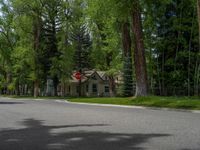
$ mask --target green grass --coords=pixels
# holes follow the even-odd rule
[[[89,103],[106,104],[125,105],[139,106],[154,107],[170,108],[183,109],[200,110],[200,98],[196,97],[162,97],[154,96],[150,96],[148,97],[129,98],[70,98],[69,101],[74,102]]]

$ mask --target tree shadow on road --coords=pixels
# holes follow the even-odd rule
[[[199,150],[199,148],[197,149],[180,149],[183,150]]]
[[[12,129],[0,131],[0,150],[145,150],[139,145],[147,142],[153,138],[159,138],[167,136],[171,136],[167,134],[119,134],[103,132],[81,131],[80,130],[76,131],[69,131],[70,128],[86,127],[90,128],[91,127],[95,128],[96,127],[104,127],[109,125],[103,124],[80,124],[60,126],[48,126],[44,125],[41,121],[33,119],[28,119],[23,121],[23,125],[27,128],[19,129]],[[69,129],[63,133],[61,132],[51,132],[57,129]]]
[[[0,100],[0,105],[7,105],[20,104],[25,104],[22,102],[1,102]]]

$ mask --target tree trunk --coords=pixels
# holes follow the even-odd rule
[[[39,81],[37,80],[35,81],[34,82],[34,97],[38,97],[39,95]]]
[[[129,27],[129,23],[125,22],[122,27],[122,40],[124,53],[124,57],[128,57],[131,56],[131,39]]]
[[[59,81],[56,75],[53,80],[54,90],[54,94],[52,95],[57,96],[58,96],[57,88],[59,83]]]
[[[20,96],[18,95],[20,95],[19,82],[17,80],[16,87],[16,95]]]
[[[82,82],[80,78],[79,82],[79,86],[77,87],[79,87],[78,92],[79,97],[83,96],[82,95],[82,93],[81,90],[82,92],[82,87],[81,82]]]
[[[115,81],[113,76],[109,76],[109,91],[110,97],[114,97],[115,95]]]
[[[9,95],[11,94],[11,91],[8,87],[11,83],[12,81],[12,75],[11,71],[8,71],[7,75],[6,79],[7,77],[6,81],[7,80],[7,89],[6,94]]]
[[[197,12],[198,16],[199,30],[199,45],[200,43],[200,0],[197,0]],[[200,50],[200,47],[199,48]]]
[[[134,5],[132,13],[132,25],[133,23],[132,29],[134,34],[135,42],[134,57],[136,80],[136,91],[135,96],[147,96],[148,94],[148,87],[147,74],[146,65],[145,54],[143,37],[142,32],[142,25],[140,9],[139,1],[138,0],[133,3],[133,5]]]
[[[199,71],[200,71],[198,66],[200,66],[199,62],[200,63],[199,57],[197,55],[197,64],[196,65],[197,69],[196,72],[197,70],[196,75],[196,80],[195,84],[196,82],[195,89],[196,87],[195,92],[196,90],[195,95],[199,95]],[[198,17],[199,31],[199,53],[200,51],[200,0],[197,0],[197,11]]]
[[[82,67],[79,71],[81,75],[81,78],[80,76],[78,87],[79,87],[78,92],[80,98],[82,95]]]
[[[41,26],[41,20],[38,16],[33,24],[33,30],[34,36],[33,34],[34,38],[33,36],[34,40],[33,43],[34,55],[35,53],[34,58],[34,64],[35,62],[34,66],[35,66],[34,70],[36,79],[35,78],[34,85],[34,97],[38,97],[39,95],[39,70],[38,64],[39,64],[38,58],[38,54],[40,43]]]
[[[65,95],[65,82],[61,82],[61,97],[64,97]]]
[[[191,96],[191,76],[190,78],[191,74],[191,68],[190,70],[191,66],[191,56],[192,42],[193,32],[194,28],[193,30],[194,26],[195,15],[193,13],[192,26],[190,36],[189,43],[189,47],[188,52],[189,50],[188,61],[188,96]],[[195,77],[194,80],[195,82]]]

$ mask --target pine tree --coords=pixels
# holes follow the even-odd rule
[[[91,67],[90,57],[91,47],[91,41],[90,36],[85,25],[82,25],[78,27],[74,27],[73,32],[71,34],[71,39],[73,43],[75,49],[74,56],[74,68],[75,70],[90,69]]]
[[[58,41],[57,37],[58,33],[61,29],[61,25],[63,20],[60,18],[62,18],[61,14],[62,8],[62,1],[60,0],[51,0],[46,2],[44,6],[43,17],[43,26],[44,42],[43,59],[42,59],[44,66],[43,65],[44,73],[44,80],[53,79],[54,93],[49,93],[49,94],[57,96],[57,87],[59,83],[59,78],[58,73],[52,73],[52,68],[59,58],[61,54],[58,49]]]
[[[125,57],[124,60],[124,64],[123,75],[124,81],[123,85],[124,83],[123,88],[123,96],[124,96],[128,97],[133,96],[133,91],[134,93],[133,88],[133,70],[131,69],[132,67],[132,59],[129,55],[128,57]]]
[[[123,59],[124,61],[123,68],[124,66],[123,71],[123,76],[124,80],[123,87],[123,95],[129,97],[129,96],[133,96],[133,70],[132,66],[133,67],[131,51],[132,48],[131,47],[132,43],[131,45],[130,27],[129,23],[127,22],[125,22],[122,26],[122,35],[123,51],[124,55]]]

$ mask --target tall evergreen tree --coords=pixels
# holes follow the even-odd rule
[[[74,56],[74,69],[79,71],[83,69],[90,69],[91,67],[90,55],[91,51],[91,41],[90,36],[85,25],[81,25],[81,26],[78,27],[78,26],[73,27],[71,35],[71,39],[73,43],[75,49]]]
[[[122,40],[124,52],[122,53],[124,53],[124,57],[123,60],[124,58],[123,79],[124,77],[123,94],[125,96],[133,96],[133,70],[132,66],[133,68],[132,59],[132,54],[131,50],[132,48],[131,44],[132,45],[130,33],[130,26],[128,22],[125,22],[122,27]]]
[[[57,96],[57,87],[59,83],[59,79],[58,74],[54,73],[55,74],[51,74],[52,70],[51,72],[53,66],[56,62],[52,60],[58,60],[61,54],[58,49],[58,41],[57,37],[58,33],[61,29],[62,19],[61,12],[62,14],[62,0],[51,0],[49,1],[45,1],[44,5],[43,18],[43,22],[44,42],[44,49],[43,53],[44,59],[43,57],[44,64],[43,62],[44,66],[43,68],[45,72],[44,74],[44,78],[46,81],[50,79],[50,77],[53,81],[54,91],[54,93],[45,93],[48,95],[53,95]]]

